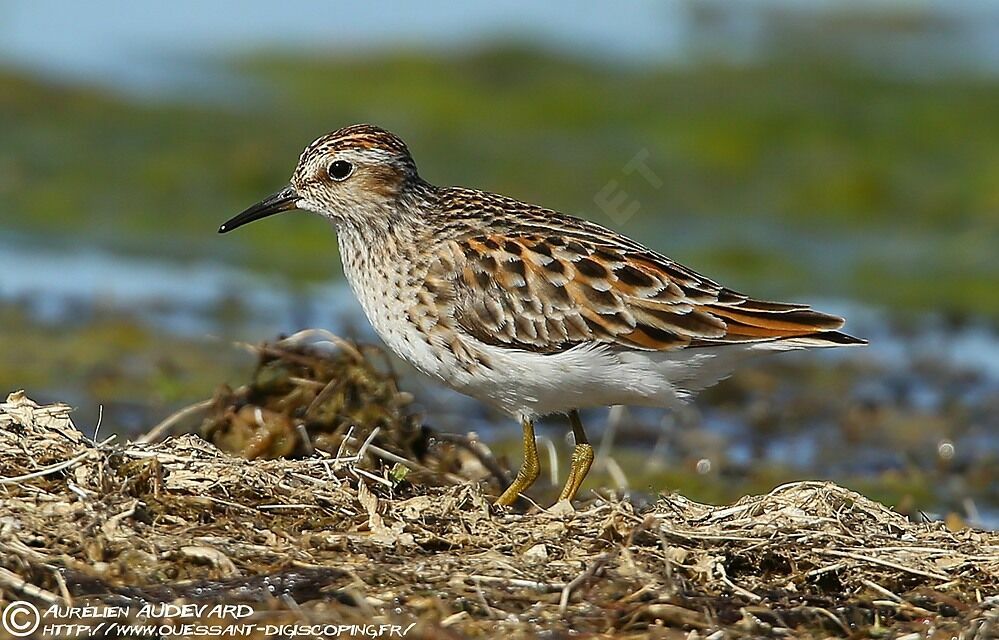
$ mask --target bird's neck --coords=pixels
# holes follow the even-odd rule
[[[335,221],[344,273],[353,286],[374,278],[380,279],[388,272],[398,270],[402,264],[410,264],[421,255],[420,249],[432,240],[433,230],[428,212],[433,210],[436,205],[436,188],[426,183],[422,183],[406,190],[395,203],[384,210],[346,220]]]
[[[405,237],[420,233],[427,224],[427,212],[433,210],[439,197],[437,187],[416,178],[397,195],[383,201],[367,200],[348,216],[333,219],[338,234],[357,237],[361,242],[376,243],[385,237],[401,234]]]

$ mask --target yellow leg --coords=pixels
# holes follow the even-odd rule
[[[590,468],[594,458],[593,448],[588,442],[578,412],[574,410],[569,413],[570,421],[574,435],[575,445],[572,456],[570,469],[566,483],[559,497],[559,501],[566,500],[570,501],[574,498]]]
[[[505,506],[512,505],[523,491],[529,488],[536,480],[540,472],[540,467],[536,445],[533,421],[524,419],[522,423],[523,435],[523,462],[514,481],[494,503],[498,505]]]

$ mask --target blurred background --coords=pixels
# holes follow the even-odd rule
[[[303,146],[322,133],[356,121],[380,124],[406,139],[426,179],[496,191],[586,217],[626,233],[736,289],[767,298],[805,301],[849,317],[848,331],[871,339],[870,348],[781,356],[750,367],[701,397],[688,413],[636,410],[591,413],[589,423],[603,438],[600,482],[648,494],[677,489],[698,500],[727,500],[794,479],[830,478],[909,512],[999,527],[999,4],[987,0],[865,1],[777,0],[633,2],[625,9],[594,1],[467,3],[194,2],[148,3],[0,0],[0,392],[24,388],[34,400],[71,402],[85,432],[103,409],[103,431],[142,432],[176,409],[211,396],[217,384],[245,381],[254,359],[233,342],[256,342],[313,325],[363,339],[374,339],[342,281],[333,230],[319,218],[296,212],[218,237],[217,224],[285,183]],[[404,387],[413,391],[429,425],[445,431],[475,430],[498,451],[518,451],[519,432],[509,420],[403,371]],[[541,432],[565,453],[564,424],[556,417]]]

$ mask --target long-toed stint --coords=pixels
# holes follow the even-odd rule
[[[289,209],[304,209],[327,217],[336,227],[345,276],[377,333],[392,351],[425,373],[455,389],[501,409],[521,421],[524,459],[516,478],[495,503],[510,506],[540,475],[533,424],[537,416],[567,412],[575,439],[571,468],[559,500],[573,500],[594,458],[577,409],[620,404],[672,407],[729,374],[742,358],[755,353],[865,343],[838,331],[844,319],[815,311],[806,305],[760,301],[722,286],[635,241],[589,221],[496,194],[466,188],[434,186],[422,179],[405,143],[398,136],[374,126],[359,123],[318,138],[303,151],[289,185],[221,225],[220,233]]]

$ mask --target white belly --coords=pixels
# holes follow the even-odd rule
[[[748,358],[775,350],[761,345],[734,345],[702,349],[691,349],[668,352],[633,351],[616,349],[605,345],[587,344],[559,353],[546,355],[486,345],[481,345],[492,366],[476,376],[462,376],[460,391],[494,405],[513,415],[527,417],[584,408],[623,405],[676,407],[687,401],[697,392],[730,375],[735,367]]]

